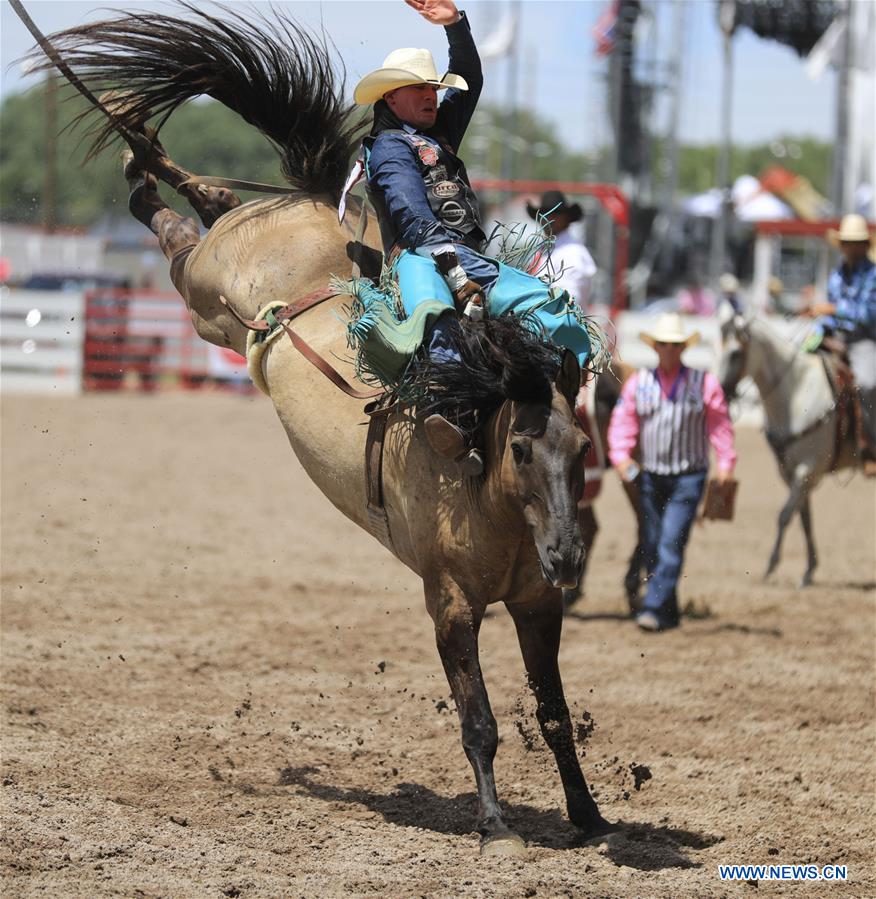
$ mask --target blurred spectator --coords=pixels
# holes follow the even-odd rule
[[[584,244],[576,238],[569,226],[581,219],[583,213],[579,203],[569,205],[561,191],[551,190],[544,193],[537,207],[527,202],[527,213],[540,225],[556,239],[550,255],[550,268],[557,276],[554,285],[566,291],[573,297],[584,312],[588,312],[592,282],[597,270],[594,260]]]
[[[716,309],[715,298],[711,291],[702,285],[698,277],[691,277],[688,282],[687,286],[680,291],[677,297],[677,303],[678,309],[682,314],[708,316],[713,315]]]
[[[659,362],[656,369],[643,368],[628,378],[612,414],[608,432],[609,458],[625,483],[638,479],[641,502],[641,533],[648,584],[642,608],[635,620],[646,631],[660,631],[676,627],[680,621],[677,588],[691,527],[706,483],[710,442],[715,451],[718,464],[717,480],[722,483],[731,480],[736,460],[733,430],[722,389],[713,373],[687,368],[680,360],[685,348],[699,341],[698,332],[686,336],[681,316],[671,313],[660,316],[652,333],[640,332],[640,338],[657,352]],[[637,442],[641,453],[641,472],[631,456]]]
[[[781,279],[776,276],[770,276],[768,283],[768,294],[767,311],[778,313],[783,313],[786,311],[784,305],[783,297],[784,289],[784,284]]]
[[[729,303],[737,314],[742,312],[742,305],[739,296],[739,291],[740,287],[738,279],[732,273],[726,272],[720,276],[719,283],[719,288],[721,296],[721,300]]]

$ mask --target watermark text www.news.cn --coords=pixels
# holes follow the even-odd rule
[[[772,865],[748,865],[727,864],[717,866],[721,881],[732,881],[736,880],[747,881],[761,880],[768,881],[846,881],[848,877],[847,865],[827,865],[821,866],[809,864],[805,865],[790,864]]]

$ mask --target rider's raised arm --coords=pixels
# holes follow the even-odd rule
[[[449,48],[449,72],[459,75],[467,81],[468,91],[448,89],[439,107],[437,121],[432,131],[445,137],[453,149],[457,153],[473,114],[483,86],[483,77],[480,59],[465,12],[461,12],[459,21],[445,27]]]

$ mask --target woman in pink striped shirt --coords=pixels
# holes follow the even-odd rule
[[[639,478],[642,513],[643,550],[649,579],[642,609],[635,619],[643,630],[662,631],[679,625],[677,585],[690,532],[705,485],[709,461],[709,444],[716,450],[719,481],[731,480],[736,460],[733,430],[723,392],[715,376],[681,364],[682,351],[700,338],[698,332],[687,336],[680,316],[670,313],[659,318],[652,333],[640,333],[640,338],[657,352],[659,363],[656,369],[641,369],[627,380],[612,414],[608,434],[610,460],[626,482]],[[641,457],[641,472],[631,456],[638,443]]]

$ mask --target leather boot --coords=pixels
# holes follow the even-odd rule
[[[439,414],[432,414],[425,419],[423,424],[426,437],[431,447],[440,457],[453,460],[457,462],[463,475],[474,478],[482,473],[484,465],[482,455],[479,450],[467,448],[465,434],[461,429]]]

